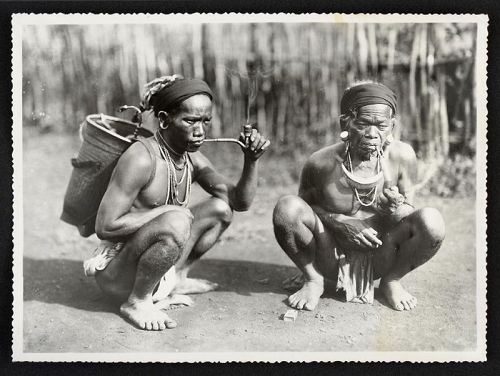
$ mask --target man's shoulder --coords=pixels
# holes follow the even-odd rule
[[[402,141],[397,140],[394,141],[389,150],[391,158],[397,160],[401,161],[405,161],[412,160],[416,158],[415,151],[411,145]]]
[[[334,166],[337,162],[342,160],[342,154],[345,149],[345,144],[342,142],[327,146],[314,152],[307,160],[306,165],[315,168],[323,168],[329,166]]]
[[[138,171],[142,171],[144,170],[149,171],[151,168],[153,160],[155,157],[151,143],[149,139],[143,139],[143,140],[134,142],[122,155],[120,158],[120,163],[123,167],[128,168],[133,168]],[[149,147],[144,144],[148,143]]]

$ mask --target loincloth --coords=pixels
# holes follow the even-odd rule
[[[93,252],[93,256],[90,258],[84,261],[83,265],[85,276],[94,276],[97,272],[105,269],[117,254],[118,255],[124,247],[124,243],[115,243],[108,241],[103,240]]]
[[[92,257],[84,261],[83,266],[85,275],[89,277],[94,276],[97,272],[105,269],[109,264],[122,250],[125,244],[123,243],[114,243],[103,239],[98,246],[93,252]],[[162,277],[155,288],[153,295],[153,301],[157,301],[165,299],[172,291],[175,286],[177,280],[176,279],[175,266],[172,266]]]
[[[352,251],[344,252],[336,247],[335,251],[338,262],[337,290],[343,289],[346,294],[346,301],[359,303],[372,304],[374,299],[373,265],[372,252],[362,252]]]

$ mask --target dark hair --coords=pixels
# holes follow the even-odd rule
[[[166,112],[167,113],[172,116],[176,116],[181,110],[182,102],[175,103],[169,106],[165,106],[161,107],[162,102],[156,94],[155,94],[151,97],[150,101],[153,112],[155,117],[158,117],[158,113],[162,111]]]
[[[180,103],[173,104],[172,106],[162,107],[161,98],[158,94],[164,89],[168,87],[173,85],[175,81],[182,80],[185,78],[181,75],[175,74],[170,76],[163,76],[155,79],[149,82],[145,86],[145,91],[142,98],[141,102],[140,107],[142,111],[150,110],[152,109],[155,117],[158,117],[158,114],[161,110],[173,115],[177,114],[180,110]]]

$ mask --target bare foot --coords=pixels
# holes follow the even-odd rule
[[[181,278],[177,283],[172,293],[179,294],[193,294],[202,293],[214,290],[218,288],[218,284],[204,279],[186,278]]]
[[[146,301],[141,301],[132,303],[128,301],[122,304],[120,308],[120,311],[123,317],[127,319],[140,328],[146,330],[163,330],[167,328],[175,328],[178,324],[166,314],[156,307],[151,300]]]
[[[414,309],[417,303],[417,299],[406,291],[402,286],[399,281],[387,281],[381,280],[380,284],[380,288],[387,300],[387,301],[392,308],[399,311],[408,310]]]
[[[166,298],[154,303],[154,306],[159,309],[167,309],[167,310],[171,308],[171,306],[180,305],[190,306],[194,305],[194,302],[189,296],[185,295],[175,294]]]
[[[288,301],[289,305],[293,308],[301,310],[303,309],[308,310],[314,310],[319,301],[319,297],[320,298],[324,291],[324,285],[323,281],[306,281],[301,289],[289,296]]]

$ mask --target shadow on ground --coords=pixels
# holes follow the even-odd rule
[[[99,289],[93,278],[84,275],[81,261],[66,259],[37,259],[24,257],[24,301],[38,301],[53,304],[58,304],[83,310],[98,312],[116,312],[116,305],[105,296]],[[248,296],[260,293],[269,293],[286,294],[287,292],[282,286],[282,281],[297,273],[296,267],[247,261],[215,259],[199,260],[191,271],[190,277],[207,279],[219,284],[218,291],[233,292],[239,295]],[[328,292],[328,296],[337,299],[338,294]]]

